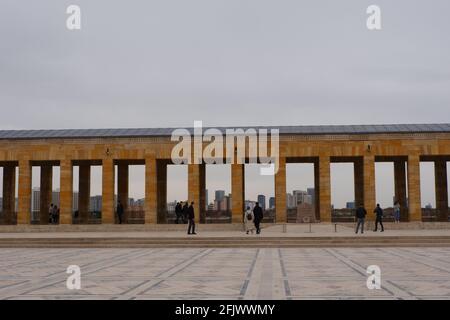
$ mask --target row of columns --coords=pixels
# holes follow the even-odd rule
[[[402,220],[421,221],[420,182],[420,159],[418,155],[411,155],[404,158],[394,159],[395,197],[400,203]],[[171,161],[158,159],[154,156],[148,156],[145,160],[145,223],[164,223],[166,218],[167,166]],[[363,157],[354,158],[355,200],[357,204],[361,203],[368,209],[375,208],[375,156],[367,155]],[[316,217],[322,221],[331,221],[331,190],[330,167],[332,160],[329,156],[319,156],[313,160],[315,164],[314,169],[316,200]],[[189,202],[193,201],[197,221],[205,222],[205,185],[206,177],[204,164],[189,164],[188,169],[188,186]],[[60,194],[60,224],[68,224],[72,223],[73,193],[73,163],[70,159],[59,160],[61,181]],[[115,163],[112,158],[102,159],[103,172],[102,177],[102,222],[107,224],[115,221],[114,195]],[[17,223],[26,224],[30,222],[31,202],[31,174],[32,162],[21,159],[18,163],[19,169],[19,186],[18,190],[19,202]],[[231,164],[232,222],[242,222],[245,202],[245,164]],[[436,203],[437,211],[440,219],[446,221],[448,214],[448,202],[447,169],[445,159],[435,159]],[[286,222],[286,157],[280,157],[278,165],[279,169],[274,177],[275,193],[276,223]],[[79,162],[79,216],[82,221],[87,221],[89,212],[91,162]],[[52,195],[52,164],[41,164],[40,198],[41,223],[48,223],[48,209]],[[4,165],[3,192],[3,211],[11,218],[15,205],[15,169],[18,164]],[[126,211],[128,204],[129,163],[122,160],[118,162],[118,198]]]

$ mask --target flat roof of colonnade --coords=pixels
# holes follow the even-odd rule
[[[400,124],[356,125],[320,125],[298,126],[278,126],[232,127],[213,127],[215,128],[221,130],[224,135],[227,129],[248,129],[252,128],[257,130],[262,129],[279,129],[280,135],[330,135],[343,134],[347,135],[352,134],[372,134],[425,133],[450,133],[450,123],[442,123],[438,124]],[[119,138],[142,137],[166,137],[171,136],[173,131],[178,128],[112,128],[108,129],[62,129],[40,130],[0,130],[0,140],[21,139],[50,139],[73,138]],[[193,134],[193,127],[184,127]],[[212,128],[212,127],[202,127],[203,131]]]

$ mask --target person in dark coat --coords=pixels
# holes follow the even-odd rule
[[[175,210],[176,218],[175,223],[178,224],[180,219],[182,219],[182,217],[183,211],[182,206],[180,202],[177,202],[176,207],[175,205]]]
[[[120,200],[119,200],[117,205],[117,209],[116,209],[118,216],[119,220],[119,224],[122,224],[122,219],[124,212],[124,208]]]
[[[367,213],[367,212],[363,205],[361,203],[356,211],[356,216],[357,222],[356,231],[355,233],[357,234],[360,226],[361,224],[361,232],[363,235],[364,231],[364,227],[365,217]]]
[[[256,230],[256,234],[260,234],[261,230],[260,229],[260,224],[263,218],[263,212],[261,207],[260,207],[258,202],[257,201],[253,210],[254,218],[254,222]]]
[[[188,214],[189,208],[188,201],[185,201],[185,203],[183,207],[182,208],[183,221],[185,224],[188,220]]]
[[[378,228],[378,223],[380,224],[381,228],[381,232],[384,232],[384,227],[382,221],[383,215],[383,211],[379,204],[378,203],[375,209],[374,210],[375,215],[376,213],[375,229],[372,231],[376,232]]]
[[[195,235],[195,215],[194,208],[193,206],[194,202],[191,202],[190,206],[188,208],[188,222],[189,220],[188,229],[188,234],[192,234]]]

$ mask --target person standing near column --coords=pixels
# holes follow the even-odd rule
[[[53,208],[54,204],[52,203],[51,202],[48,213],[49,215],[49,223],[53,223],[54,222],[53,219]]]
[[[178,224],[180,219],[182,219],[182,204],[179,202],[178,201],[175,207],[175,211],[176,217],[175,223]]]
[[[364,207],[361,203],[356,211],[356,214],[357,224],[355,233],[357,234],[360,226],[361,226],[361,234],[365,233],[364,232],[364,229],[365,217],[367,213],[366,209]]]
[[[188,209],[188,222],[189,220],[188,229],[188,234],[192,234],[195,235],[195,214],[193,205],[195,204],[192,201]]]
[[[252,235],[255,228],[254,221],[254,215],[250,207],[247,207],[247,209],[244,213],[244,225],[246,233],[247,234],[249,234],[250,231]]]
[[[394,205],[394,221],[395,223],[399,223],[400,221],[400,206],[399,201],[396,201]]]
[[[263,217],[263,215],[262,208],[260,207],[258,202],[256,202],[255,207],[253,210],[254,218],[254,222],[256,230],[256,234],[260,234],[261,230],[260,229],[260,222],[262,221]]]
[[[188,215],[189,209],[188,200],[187,200],[184,202],[184,206],[182,207],[183,223],[186,223],[188,220]]]
[[[383,215],[383,211],[378,203],[375,209],[374,210],[375,215],[376,213],[375,229],[372,231],[376,232],[378,228],[378,223],[380,223],[381,227],[381,232],[384,232],[384,227],[382,221]]]
[[[119,224],[122,224],[122,219],[124,211],[124,208],[120,200],[119,199],[117,206],[117,212],[119,220]]]

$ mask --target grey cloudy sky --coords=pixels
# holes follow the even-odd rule
[[[309,0],[178,0],[160,1],[1,0],[0,9],[0,129],[139,127],[169,127],[192,126],[194,120],[203,120],[205,126],[408,123],[450,122],[450,42],[448,36],[450,29],[450,1],[400,0],[395,1],[377,0]],[[382,31],[369,31],[366,27],[366,8],[371,4],[380,5],[382,12]],[[82,13],[82,31],[66,30],[66,7],[71,4],[80,5]],[[346,194],[336,196],[341,203],[352,198]],[[430,192],[423,198],[433,200]],[[392,199],[387,192],[383,199]]]

